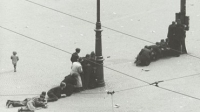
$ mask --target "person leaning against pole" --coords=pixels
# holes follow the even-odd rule
[[[179,19],[178,18],[175,32],[175,39],[178,41],[176,51],[177,49],[177,54],[180,55],[182,53],[187,53],[185,45],[185,29],[183,24],[181,24],[181,20]]]

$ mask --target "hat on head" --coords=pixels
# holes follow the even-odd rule
[[[46,96],[46,92],[44,90],[41,95],[42,95]]]

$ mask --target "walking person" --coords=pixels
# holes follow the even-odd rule
[[[16,72],[17,61],[18,62],[19,61],[19,57],[15,55],[18,53],[15,51],[13,51],[13,55],[11,57],[12,63],[14,67],[14,72]]]
[[[79,55],[78,55],[80,52],[80,48],[76,48],[75,51],[76,52],[72,54],[71,59],[70,59],[72,63],[75,62],[77,62],[77,60],[79,57]]]

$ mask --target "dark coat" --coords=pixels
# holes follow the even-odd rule
[[[70,96],[74,91],[74,86],[71,84],[66,84],[66,86],[63,91],[65,91],[63,92],[67,95],[65,96]]]
[[[60,86],[56,86],[58,87],[55,87],[49,90],[47,94],[53,94],[59,98],[61,98],[61,94],[63,94],[63,91],[62,91]]]
[[[66,83],[67,84],[76,85],[77,82],[75,78],[70,75],[69,75],[67,76],[66,76],[62,82]]]
[[[167,36],[169,40],[170,41],[173,37],[174,39],[175,33],[176,25],[172,24],[171,25],[170,24],[168,28],[168,32]]]
[[[184,27],[183,25],[176,25],[175,32],[175,36],[176,40],[180,41],[185,38],[185,34]]]

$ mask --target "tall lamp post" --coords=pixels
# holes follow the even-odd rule
[[[103,30],[101,29],[100,14],[100,0],[97,0],[97,19],[95,33],[96,31],[96,41],[95,46],[96,60],[97,64],[96,65],[97,69],[96,70],[97,82],[97,86],[100,87],[105,86],[104,78],[103,63],[104,60],[102,54],[102,44],[101,37],[101,33]]]
[[[180,5],[180,12],[178,13],[176,13],[176,20],[179,19],[182,21],[180,22],[186,26],[186,28],[187,32],[189,29],[189,16],[186,16],[186,0],[181,0]]]

